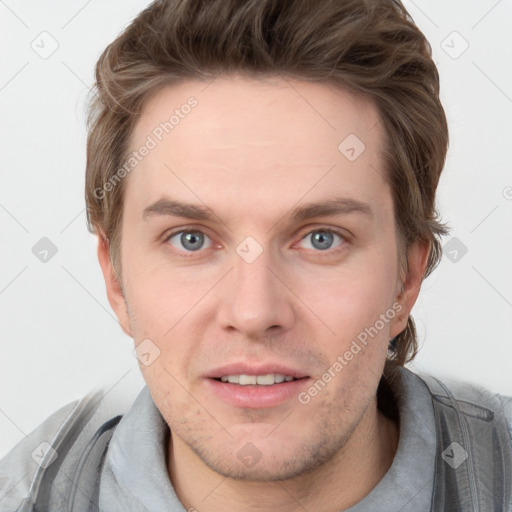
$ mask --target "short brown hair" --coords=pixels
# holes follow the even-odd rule
[[[445,114],[439,99],[439,76],[431,55],[431,46],[398,0],[157,0],[152,3],[104,50],[96,66],[96,93],[90,104],[87,141],[86,196],[88,229],[108,240],[111,259],[120,276],[120,229],[122,220],[123,188],[122,180],[106,194],[97,192],[116,175],[126,158],[132,132],[144,105],[164,86],[179,80],[210,80],[221,74],[280,75],[307,81],[326,82],[371,98],[378,109],[386,139],[385,162],[388,180],[392,188],[395,215],[403,272],[408,247],[415,240],[426,241],[431,247],[426,275],[434,269],[441,257],[440,235],[447,233],[445,226],[439,222],[435,208],[435,193],[446,156],[448,136]],[[410,316],[406,328],[393,340],[388,357],[401,366],[412,359],[418,350],[414,321]]]

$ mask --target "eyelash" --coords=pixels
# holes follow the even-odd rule
[[[334,249],[328,249],[324,251],[318,250],[306,249],[306,251],[314,251],[318,256],[338,254],[339,253],[346,249],[346,246],[349,242],[349,238],[346,234],[334,229],[326,227],[317,227],[305,233],[300,239],[300,242],[312,234],[318,232],[324,232],[336,235],[342,239],[340,245]],[[194,257],[205,250],[201,249],[197,251],[180,251],[176,249],[169,243],[170,239],[179,234],[193,232],[200,233],[211,239],[208,235],[201,230],[202,229],[190,228],[182,228],[165,235],[163,241],[164,244],[171,247],[171,252],[172,252],[180,257],[187,258]]]

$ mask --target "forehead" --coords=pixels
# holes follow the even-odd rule
[[[248,204],[258,196],[261,205],[298,200],[307,193],[310,200],[333,192],[368,200],[386,186],[382,158],[382,135],[377,110],[370,100],[325,83],[314,83],[277,77],[262,79],[233,76],[218,78],[210,82],[188,81],[164,87],[147,103],[132,135],[129,151],[137,151],[144,145],[152,147],[130,173],[124,201],[135,202],[140,209],[164,195],[175,192],[197,202],[198,198],[223,201],[226,195]]]
[[[258,79],[236,75],[227,77],[219,77],[211,82],[185,81],[164,87],[146,104],[133,133],[132,144],[149,134],[163,130],[163,138],[171,134],[176,143],[187,142],[183,139],[189,135],[188,124],[194,123],[195,140],[199,143],[195,151],[201,152],[220,138],[227,150],[229,143],[266,142],[266,145],[280,145],[284,149],[291,147],[297,152],[299,143],[304,139],[309,142],[305,150],[328,134],[328,139],[322,149],[326,148],[328,143],[337,141],[351,133],[364,138],[372,137],[371,143],[380,136],[378,113],[371,100],[367,97],[356,95],[331,84],[300,81],[289,78],[269,77]],[[311,132],[317,132],[317,137],[311,138]],[[154,136],[160,138],[159,132]],[[164,124],[170,121],[170,126]]]

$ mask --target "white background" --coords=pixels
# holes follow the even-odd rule
[[[0,457],[55,410],[98,386],[135,391],[144,385],[132,351],[132,340],[122,333],[108,304],[95,251],[97,242],[86,230],[84,206],[85,132],[84,108],[96,61],[103,49],[148,2],[131,0],[46,2],[0,0],[0,44],[3,50],[0,68],[0,224],[2,248],[0,255]],[[449,120],[451,143],[447,162],[440,184],[438,202],[443,218],[453,228],[445,243],[455,236],[467,247],[467,253],[454,263],[446,255],[435,273],[427,279],[414,312],[423,348],[412,367],[441,376],[450,376],[482,384],[494,391],[512,395],[512,37],[512,0],[417,0],[404,3],[431,43],[442,80],[442,98]],[[56,51],[44,60],[30,46],[45,30],[59,43]],[[31,248],[44,236],[57,246],[58,253],[45,264],[35,257]]]

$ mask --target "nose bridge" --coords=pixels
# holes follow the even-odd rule
[[[293,306],[286,288],[276,274],[278,266],[270,251],[259,244],[248,236],[236,249],[236,254],[232,255],[234,268],[228,280],[226,294],[222,297],[221,314],[220,320],[225,328],[233,328],[247,335],[256,337],[264,334],[270,328],[288,329],[293,321]]]

